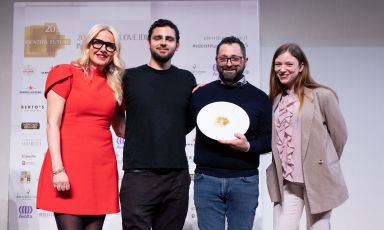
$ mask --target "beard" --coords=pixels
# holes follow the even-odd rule
[[[175,52],[175,50],[170,50],[170,52],[169,53],[165,55],[161,55],[156,52],[156,51],[151,49],[150,52],[151,50],[151,55],[154,60],[159,63],[165,63],[169,61],[173,56]]]
[[[218,66],[219,77],[225,84],[230,85],[234,84],[242,78],[245,67],[245,66],[232,67],[230,68],[224,67],[220,67]],[[227,72],[224,70],[231,70],[234,72]]]

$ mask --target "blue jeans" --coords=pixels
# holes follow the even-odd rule
[[[256,209],[258,205],[259,187],[259,176],[257,175],[247,177],[227,178],[220,178],[197,173],[194,180],[194,198],[199,226],[200,230],[225,230],[225,217],[227,217],[227,224],[228,230],[252,230]]]

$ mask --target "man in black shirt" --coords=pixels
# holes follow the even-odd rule
[[[151,24],[148,34],[148,43],[151,54],[149,63],[135,68],[127,69],[123,79],[124,98],[126,109],[126,117],[125,140],[123,156],[123,168],[124,172],[120,192],[120,197],[122,213],[123,229],[157,229],[178,230],[183,228],[188,207],[190,178],[185,150],[185,135],[191,131],[187,123],[188,112],[192,90],[196,85],[196,81],[192,73],[171,65],[171,60],[179,45],[179,30],[170,20],[160,19]]]

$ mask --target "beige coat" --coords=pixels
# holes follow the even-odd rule
[[[347,134],[346,125],[340,110],[337,99],[333,93],[329,90],[324,88],[311,89],[305,88],[301,116],[301,146],[304,180],[305,188],[307,192],[310,210],[312,214],[318,213],[330,210],[343,203],[348,197],[348,192],[340,166],[340,158],[347,139]],[[272,202],[280,202],[283,198],[282,192],[283,184],[282,167],[276,145],[276,129],[273,121],[272,136],[272,163],[267,169],[267,185]],[[274,112],[282,96],[278,95],[275,100],[273,106]]]

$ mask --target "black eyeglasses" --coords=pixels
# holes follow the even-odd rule
[[[116,50],[116,46],[115,43],[108,42],[102,41],[104,40],[96,39],[96,38],[91,40],[91,45],[96,49],[101,49],[105,44],[105,47],[108,52],[112,52]]]
[[[219,57],[215,59],[217,60],[219,64],[224,65],[228,63],[228,59],[231,63],[231,64],[236,65],[240,64],[243,58],[244,57],[238,56],[233,56],[229,57]]]

